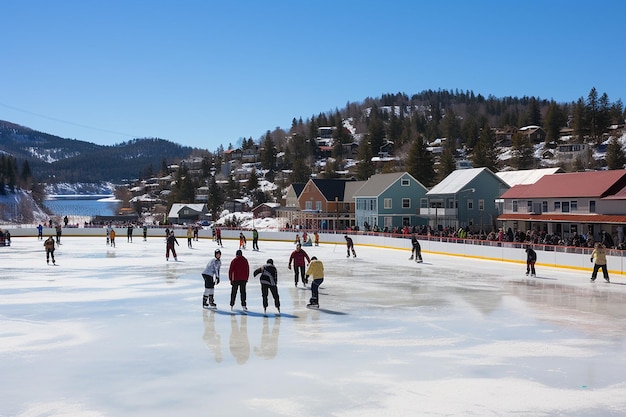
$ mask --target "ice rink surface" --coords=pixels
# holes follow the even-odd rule
[[[244,250],[253,270],[272,257],[278,269],[282,317],[276,317],[271,298],[267,316],[263,315],[258,279],[251,277],[247,288],[249,315],[230,314],[228,268],[239,242],[224,240],[222,281],[216,289],[217,312],[202,310],[203,281],[200,274],[217,245],[209,240],[200,240],[188,249],[186,239],[179,239],[178,262],[166,261],[164,239],[134,237],[133,243],[118,235],[116,249],[105,245],[105,238],[64,238],[56,253],[57,266],[46,265],[43,243],[35,238],[14,238],[12,247],[0,248],[0,417],[86,416],[329,416],[350,417],[419,416],[626,416],[626,278],[614,275],[610,284],[600,279],[590,284],[588,272],[538,267],[538,278],[525,277],[525,265],[444,256],[424,253],[424,263],[409,261],[409,251],[357,246],[357,258],[346,258],[345,245],[325,244],[304,249],[324,262],[326,277],[320,293],[320,311],[306,309],[311,290],[294,286],[293,272],[286,268],[293,243],[260,241],[260,251]]]

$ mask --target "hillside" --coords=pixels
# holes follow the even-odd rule
[[[143,172],[150,169],[158,171],[164,160],[169,163],[188,156],[194,149],[165,140],[153,138],[138,139],[111,146],[103,146],[83,141],[63,138],[40,132],[6,121],[0,121],[0,153],[10,154],[19,161],[28,161],[32,171],[39,180],[49,183],[66,182],[70,183],[83,182],[111,182],[118,183],[125,179],[137,178]]]

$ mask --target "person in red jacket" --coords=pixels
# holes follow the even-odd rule
[[[241,306],[244,312],[247,311],[246,298],[246,286],[249,276],[250,270],[248,261],[242,254],[242,250],[237,250],[235,258],[231,261],[229,269],[229,278],[231,285],[231,292],[230,305],[232,310],[234,306],[238,289],[240,293]]]
[[[291,253],[289,260],[288,268],[291,270],[292,261],[294,265],[294,276],[295,286],[297,287],[299,279],[299,274],[303,285],[305,287],[308,281],[305,275],[305,268],[306,264],[310,263],[310,259],[307,253],[301,248],[301,244],[298,243],[295,250]]]

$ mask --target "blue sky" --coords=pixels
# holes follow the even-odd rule
[[[45,1],[23,0],[3,3],[0,30],[0,119],[63,137],[109,145],[140,137],[156,137],[213,151],[220,145],[237,144],[241,137],[257,139],[277,126],[288,130],[294,117],[306,118],[386,93],[404,92],[409,95],[428,89],[461,89],[492,96],[533,96],[565,102],[585,97],[593,86],[612,101],[626,100],[624,33],[626,1],[480,1],[450,0],[443,2],[397,1],[234,1],[230,2],[198,1]]]

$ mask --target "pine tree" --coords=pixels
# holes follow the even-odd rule
[[[489,125],[485,124],[481,131],[480,138],[473,150],[472,160],[474,167],[485,167],[494,172],[498,172],[498,152],[495,143],[495,138]]]
[[[434,183],[435,179],[434,164],[432,155],[430,151],[428,151],[422,135],[418,135],[411,146],[408,154],[407,167],[408,172],[425,186],[430,186]]]
[[[441,181],[445,178],[451,173],[456,170],[456,164],[454,155],[451,148],[446,146],[443,151],[441,155],[437,171],[437,180]]]
[[[255,168],[252,168],[252,169],[249,176],[247,186],[247,191],[251,193],[252,193],[259,187],[259,183],[257,175],[257,172]]]
[[[266,133],[265,138],[263,142],[263,148],[261,156],[261,163],[263,168],[269,170],[275,170],[276,166],[276,148],[269,129]]]
[[[626,162],[626,154],[623,147],[621,143],[617,137],[612,137],[607,147],[606,157],[606,161],[608,169],[611,170],[624,169]]]
[[[545,120],[546,138],[546,142],[557,142],[560,136],[560,132],[561,128],[565,126],[567,121],[567,117],[558,104],[553,100],[550,103],[546,113]]]
[[[358,154],[359,162],[357,166],[357,178],[360,180],[366,180],[375,174],[375,168],[373,163],[371,159],[373,158],[371,145],[369,142],[367,137],[361,139],[358,150]]]
[[[222,189],[217,185],[214,175],[211,179],[209,187],[209,191],[207,207],[212,216],[213,219],[218,219],[222,208],[224,203],[224,197]]]
[[[534,151],[532,143],[527,137],[520,133],[515,133],[512,138],[512,166],[518,170],[530,169],[534,167],[534,157],[533,153]]]

